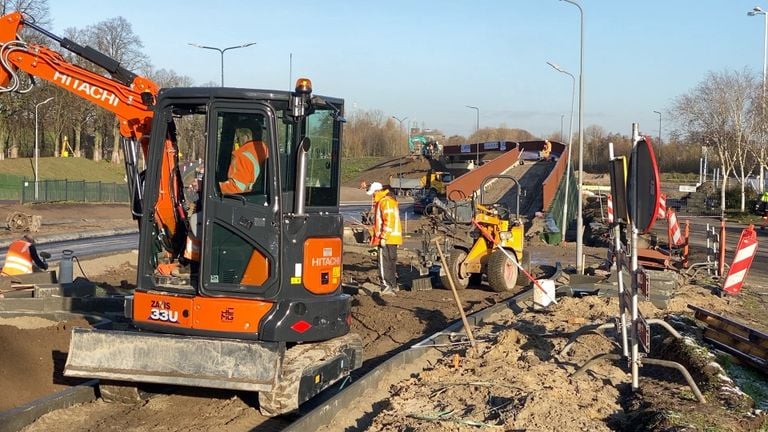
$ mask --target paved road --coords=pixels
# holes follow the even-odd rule
[[[41,241],[38,245],[38,251],[51,253],[50,261],[57,261],[61,259],[62,251],[66,249],[72,250],[77,257],[82,258],[124,251],[138,248],[138,233],[130,233],[101,237],[85,238],[62,241],[45,242]],[[361,212],[370,210],[370,204],[351,203],[342,205],[341,212],[345,219],[359,222]],[[413,212],[413,206],[410,201],[406,201],[400,205],[401,218],[410,220],[420,217]],[[0,268],[4,262],[8,245],[4,245],[0,250]]]
[[[758,249],[747,278],[747,283],[758,288],[768,288],[768,230],[762,231],[758,228]],[[684,230],[684,224],[686,220],[690,220],[690,232],[689,243],[694,248],[691,253],[697,253],[699,257],[706,249],[706,224],[717,227],[715,231],[719,232],[720,222],[718,218],[702,216],[698,217],[678,216],[681,229]],[[735,253],[736,247],[742,231],[747,225],[727,222],[726,227],[726,263],[730,265]],[[660,242],[666,243],[666,224],[657,223],[653,230],[659,235]]]
[[[66,249],[72,250],[77,257],[82,258],[89,256],[101,255],[138,248],[138,233],[132,233],[130,234],[122,234],[104,237],[100,237],[86,238],[62,241],[46,242],[40,242],[37,247],[40,252],[45,251],[51,254],[50,261],[57,261],[61,259],[62,251]],[[4,263],[7,250],[7,245],[0,249],[0,260]]]

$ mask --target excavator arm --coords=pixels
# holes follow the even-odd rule
[[[160,87],[147,78],[133,74],[122,67],[117,61],[89,47],[83,47],[68,39],[55,36],[33,24],[24,21],[21,13],[15,12],[4,16],[0,20],[0,58],[3,67],[0,71],[0,87],[6,91],[20,91],[21,82],[17,74],[19,70],[52,83],[115,114],[120,121],[120,131],[122,136],[140,141],[151,132],[152,112],[150,108]],[[58,41],[65,48],[114,74],[113,78],[103,76],[71,63],[66,60],[57,52],[43,45],[27,43],[19,39],[17,35],[25,24]]]
[[[0,91],[25,92],[18,72],[23,71],[31,76],[43,79],[65,90],[115,114],[119,121],[129,187],[132,197],[132,213],[137,220],[143,212],[143,186],[138,166],[137,143],[141,148],[146,161],[149,138],[152,128],[153,112],[151,108],[159,91],[159,86],[149,79],[138,75],[126,69],[116,60],[90,47],[80,45],[69,39],[59,37],[24,19],[21,13],[13,12],[0,18]],[[175,133],[165,138],[165,151],[161,163],[160,197],[155,206],[154,217],[164,248],[174,257],[181,256],[186,230],[186,213],[184,209],[182,187],[178,165],[178,151]],[[25,25],[56,41],[64,48],[106,70],[111,76],[104,76],[67,61],[62,55],[46,46],[24,42],[18,35]]]

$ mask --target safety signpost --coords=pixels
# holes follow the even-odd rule
[[[616,322],[621,337],[622,357],[609,353],[597,355],[575,371],[572,376],[576,377],[589,368],[590,364],[600,359],[618,360],[622,358],[626,359],[631,370],[632,391],[639,389],[639,368],[643,362],[678,369],[700,402],[706,401],[684,366],[671,361],[655,359],[639,353],[640,346],[648,354],[651,349],[651,324],[661,325],[677,339],[683,337],[662,319],[646,319],[638,309],[639,294],[648,300],[650,296],[650,275],[638,262],[638,236],[648,232],[657,218],[661,202],[658,167],[649,139],[640,135],[638,124],[633,124],[633,145],[628,168],[626,158],[614,156],[613,144],[609,143],[609,166],[611,181],[611,195],[614,212],[611,226],[612,246],[609,250],[609,256],[615,264],[618,286],[619,316]],[[566,354],[578,336],[592,330],[608,328],[609,324],[590,324],[576,331],[561,351],[561,355]],[[622,227],[626,227],[627,237],[631,239],[629,252],[621,242]],[[627,269],[632,283],[625,287],[623,275]],[[672,209],[667,209],[669,217]]]

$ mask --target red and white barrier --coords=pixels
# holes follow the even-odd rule
[[[660,192],[659,197],[659,208],[657,217],[663,219],[667,217],[666,200],[666,195]]]
[[[684,241],[681,229],[678,222],[676,214],[672,208],[667,211],[668,225],[668,236],[671,242],[670,247],[675,246],[679,246],[683,245]]]
[[[607,219],[608,223],[613,223],[614,221],[614,216],[613,203],[612,196],[611,194],[607,194]]]
[[[728,275],[724,280],[722,288],[726,294],[737,295],[741,290],[744,281],[756,253],[758,244],[757,239],[757,234],[754,230],[752,224],[742,231],[733,262],[729,268]]]

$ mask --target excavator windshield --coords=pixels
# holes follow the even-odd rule
[[[306,207],[330,207],[337,206],[339,202],[338,190],[339,174],[339,148],[341,129],[340,122],[336,120],[336,111],[330,107],[320,107],[307,117],[304,135],[311,140],[307,161],[306,198],[305,203]],[[282,189],[284,193],[290,193],[295,189],[296,175],[296,157],[295,150],[291,140],[293,134],[294,124],[278,121],[279,128],[278,135],[280,144],[281,172]],[[286,114],[281,111],[278,117],[282,117]]]

